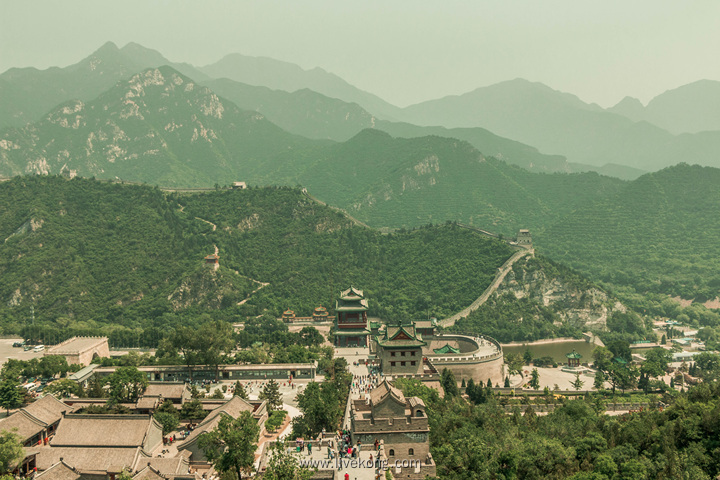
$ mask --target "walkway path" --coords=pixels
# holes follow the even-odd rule
[[[465,318],[472,312],[476,310],[487,301],[490,296],[494,293],[512,268],[514,263],[525,256],[534,254],[534,250],[522,249],[513,254],[499,269],[493,281],[483,293],[468,307],[458,313],[451,316],[440,321],[439,324],[444,327],[449,327],[453,325],[461,318]]]
[[[212,226],[212,230],[215,231],[216,231],[217,227],[217,225],[211,222],[206,220],[199,217],[195,217],[195,219],[199,220],[208,224]]]

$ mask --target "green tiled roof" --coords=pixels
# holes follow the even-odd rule
[[[567,353],[566,356],[569,359],[578,359],[582,358],[582,355],[573,350],[571,353]]]
[[[443,347],[436,349],[432,350],[437,354],[450,354],[448,353],[459,354],[460,350],[447,344],[446,343]]]

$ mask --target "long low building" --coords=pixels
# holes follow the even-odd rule
[[[165,365],[141,366],[137,369],[147,374],[149,382],[184,382],[192,380],[214,380],[217,374],[218,380],[253,380],[276,379],[302,379],[315,380],[317,366],[316,363],[306,363],[302,364],[288,363],[286,364],[267,364],[245,365],[231,364],[218,366],[216,371],[215,366],[194,366],[191,372],[186,365]],[[119,367],[98,367],[92,370],[92,374],[102,377],[110,375]]]

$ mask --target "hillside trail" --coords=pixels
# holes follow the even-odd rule
[[[523,249],[514,253],[499,269],[493,281],[481,295],[470,306],[459,312],[438,322],[439,326],[446,327],[453,326],[460,318],[464,318],[484,304],[497,289],[511,269],[516,261],[528,255],[534,255],[534,250]]]
[[[195,217],[195,219],[199,220],[208,224],[212,226],[212,230],[213,232],[216,231],[217,227],[217,225],[211,222],[206,220],[199,217]]]

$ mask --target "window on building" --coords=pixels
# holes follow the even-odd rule
[[[410,448],[408,452],[409,457],[410,456],[414,456],[414,449],[412,448]]]
[[[421,410],[417,410],[416,413],[416,417],[423,417],[424,415],[423,411]]]
[[[396,362],[389,362],[391,363],[391,367],[395,367],[396,366]]]
[[[406,366],[406,362],[404,360],[402,363],[401,361],[401,366]]]
[[[390,351],[390,355],[393,357],[397,356],[396,355],[396,352],[392,351],[391,353]]]
[[[402,351],[401,354],[401,356],[405,356],[406,352],[404,351]]]
[[[411,364],[411,366],[416,366],[416,361],[412,361]]]
[[[390,449],[388,453],[388,455],[392,457],[393,456],[395,455],[394,449]]]
[[[415,356],[416,354],[416,352],[415,351],[411,351],[410,354],[411,356]]]

